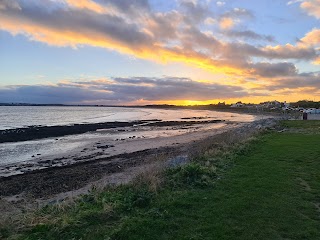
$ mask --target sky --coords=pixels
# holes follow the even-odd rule
[[[0,102],[84,104],[130,105],[161,104],[175,104],[182,105],[205,104],[221,102],[231,103],[239,101],[256,103],[275,100],[292,102],[305,99],[309,100],[320,101],[320,0],[170,0],[166,1],[154,0],[0,0]]]

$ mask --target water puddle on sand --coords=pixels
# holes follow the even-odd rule
[[[37,140],[12,143],[4,143],[0,144],[0,166],[15,163],[31,160],[38,158],[45,157],[49,155],[59,154],[67,152],[85,145],[83,141],[70,140],[66,138],[60,138],[57,140],[54,138],[50,138],[46,139]]]

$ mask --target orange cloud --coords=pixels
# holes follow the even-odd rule
[[[106,13],[107,11],[107,9],[102,6],[91,0],[66,0],[66,2],[69,6],[77,8],[87,9],[91,11],[93,11],[97,13]]]
[[[314,28],[316,29],[314,29],[306,34],[301,40],[300,45],[307,46],[316,46],[320,47],[320,29]]]
[[[232,18],[228,17],[224,17],[220,20],[219,24],[220,28],[224,29],[228,29],[232,28],[235,24],[235,22]]]
[[[308,14],[317,18],[320,19],[320,0],[309,0],[311,1],[306,1],[301,3],[301,8],[305,10]]]
[[[116,8],[109,4],[102,5],[97,3],[92,0],[64,0],[69,6],[69,7],[77,9],[88,10],[94,12],[98,14],[107,14],[116,16],[120,16],[121,14]]]
[[[313,64],[318,65],[320,65],[320,57],[318,58],[316,58],[313,62]]]
[[[107,9],[91,0],[66,0],[66,3],[73,7],[79,8],[82,9],[86,9],[99,13],[106,13],[107,11]]]
[[[0,29],[8,31],[14,35],[23,33],[24,34],[34,41],[39,41],[54,46],[64,47],[69,46],[75,48],[81,47],[83,45],[87,45],[115,50],[125,54],[135,55],[137,57],[164,63],[171,62],[183,62],[187,64],[191,64],[216,73],[241,73],[242,70],[227,64],[222,64],[218,61],[213,60],[202,54],[200,54],[195,51],[186,51],[183,49],[173,49],[167,48],[161,44],[150,42],[149,44],[139,43],[133,46],[125,42],[122,42],[115,38],[104,32],[95,31],[95,29],[90,29],[82,27],[80,31],[45,25],[39,22],[35,22],[27,18],[22,17],[12,18],[13,17],[2,15],[0,23]]]

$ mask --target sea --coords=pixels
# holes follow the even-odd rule
[[[0,143],[0,166],[2,166],[35,160],[34,156],[41,156],[41,159],[53,159],[58,153],[68,157],[79,149],[84,149],[96,142],[106,141],[116,145],[118,139],[126,139],[130,142],[130,138],[133,134],[138,138],[145,138],[147,139],[169,137],[188,133],[194,131],[207,131],[226,127],[227,122],[252,122],[261,116],[204,110],[174,109],[140,108],[122,107],[94,107],[72,106],[0,106],[0,130],[21,128],[31,126],[48,126],[65,125],[121,121],[150,120],[156,119],[164,121],[196,121],[213,120],[218,119],[227,121],[225,122],[210,124],[199,124],[199,126],[185,127],[142,127],[135,129],[126,129],[125,131],[111,130],[98,131],[60,137],[57,142],[57,138],[49,138],[19,142]]]
[[[97,107],[75,106],[0,106],[0,130],[26,127],[31,126],[47,126],[64,125],[77,124],[122,121],[148,120],[155,119],[166,121],[177,121],[188,118],[194,118],[192,120],[199,118],[219,119],[228,121],[249,122],[253,121],[256,117],[248,114],[242,114],[204,110],[174,109],[139,108],[117,107]]]

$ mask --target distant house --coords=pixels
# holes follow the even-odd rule
[[[320,109],[312,108],[308,108],[303,111],[303,118],[301,119],[308,120],[320,120]]]
[[[312,114],[320,114],[320,109],[313,108],[309,108],[309,109],[304,110],[305,113]]]
[[[283,105],[282,109],[285,110],[292,110],[294,109],[290,108],[290,103],[287,103],[286,100],[283,104]]]
[[[232,108],[237,108],[242,107],[245,105],[240,101],[236,103],[231,105]]]
[[[285,108],[286,107],[289,108],[290,107],[290,103],[287,103],[285,100],[283,104]]]

